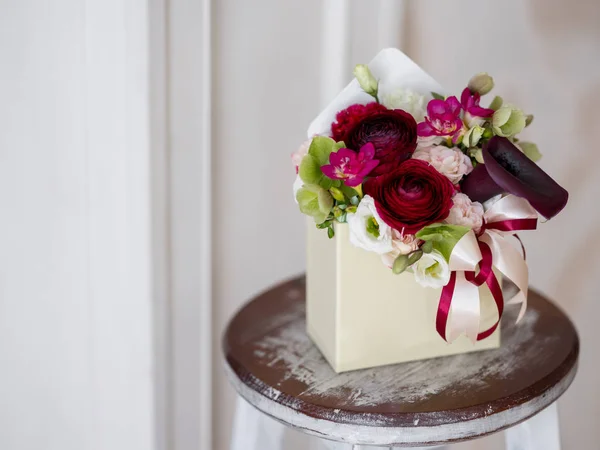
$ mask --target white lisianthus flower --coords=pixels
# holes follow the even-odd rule
[[[436,250],[431,251],[433,252],[423,254],[423,256],[412,266],[416,280],[421,286],[425,287],[440,288],[448,284],[450,277],[450,271],[449,266],[443,255]]]
[[[413,234],[403,234],[392,228],[392,245],[393,249],[392,251],[381,255],[382,260],[385,265],[391,268],[396,258],[400,255],[406,255],[418,249],[419,240]]]
[[[459,148],[450,148],[443,146],[431,146],[433,147],[419,149],[414,152],[413,158],[423,160],[431,164],[436,170],[444,175],[454,184],[458,184],[464,175],[469,174],[473,169],[472,163],[469,157],[463,153]]]
[[[398,88],[382,96],[381,102],[387,109],[401,109],[411,114],[417,123],[424,121],[428,101],[426,97],[416,92],[406,89]]]
[[[466,195],[462,193],[456,193],[452,199],[454,204],[449,213],[446,222],[453,225],[457,225],[466,226],[472,229],[475,233],[479,232],[483,223],[483,219],[484,209],[482,204],[478,202],[474,202]]]
[[[392,229],[382,220],[377,212],[373,198],[367,195],[365,195],[359,204],[356,213],[347,215],[347,221],[350,233],[349,238],[351,243],[357,247],[380,254],[388,253],[393,250],[392,241]]]

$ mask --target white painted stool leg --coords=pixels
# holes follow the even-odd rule
[[[543,410],[535,416],[524,422],[505,431],[505,436],[506,450],[560,450],[560,439],[558,413],[556,402]]]
[[[285,426],[264,414],[252,406],[242,398],[238,396],[233,426],[230,450],[283,450],[283,438]]]

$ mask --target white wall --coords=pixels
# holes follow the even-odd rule
[[[147,67],[147,6],[144,0],[64,0],[60,2],[9,0],[0,3],[0,235],[0,448],[10,450],[148,450],[154,443],[153,409],[150,265],[148,100]]]
[[[579,377],[560,403],[564,448],[588,448],[600,439],[596,418],[600,412],[600,398],[596,374],[598,359],[594,344],[599,339],[596,323],[600,313],[596,295],[600,287],[598,249],[595,237],[600,218],[596,204],[600,189],[598,168],[592,163],[596,139],[595,124],[599,123],[600,80],[600,5],[588,0],[573,5],[558,1],[531,0],[482,3],[475,0],[442,4],[433,0],[410,1],[404,24],[404,50],[449,89],[459,90],[473,73],[487,69],[496,79],[499,93],[535,114],[536,120],[528,133],[545,153],[541,165],[571,192],[571,201],[564,213],[525,238],[534,286],[558,301],[577,323],[583,343]],[[288,155],[303,138],[305,128],[318,111],[320,74],[323,2],[288,3],[263,0],[253,2],[222,0],[216,4],[214,134],[215,182],[214,245],[215,289],[215,338],[233,312],[255,293],[278,281],[304,269],[303,220],[289,194],[293,174]],[[366,62],[376,52],[380,2],[352,2],[350,63]],[[214,450],[227,449],[234,395],[221,374],[219,340],[215,339],[215,386],[214,408],[216,429]],[[483,440],[456,446],[463,449],[502,448],[500,434]],[[286,449],[306,448],[305,440],[295,437],[288,442]]]

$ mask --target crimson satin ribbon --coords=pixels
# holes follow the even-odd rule
[[[493,259],[490,247],[485,243],[478,240],[478,244],[482,255],[482,259],[479,264],[480,268],[479,273],[472,271],[465,271],[464,274],[467,281],[478,287],[486,283],[494,299],[498,312],[498,320],[488,329],[478,333],[477,340],[479,341],[489,337],[497,328],[504,311],[504,300],[501,287],[493,271]],[[447,341],[446,334],[446,330],[448,319],[456,282],[456,271],[452,271],[448,284],[442,289],[436,317],[436,329],[438,333],[443,339]],[[479,235],[480,237],[487,229],[508,232],[513,231],[534,230],[537,226],[537,219],[513,219],[489,223],[484,224]]]

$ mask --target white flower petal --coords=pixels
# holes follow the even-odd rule
[[[448,264],[442,254],[435,250],[431,251],[433,252],[423,254],[423,256],[412,266],[416,281],[422,286],[425,287],[440,288],[446,285],[450,279],[450,270]]]
[[[352,244],[357,247],[380,254],[388,253],[393,250],[392,239],[392,229],[379,217],[372,197],[365,195],[359,204],[356,213],[347,215],[347,221],[350,233],[349,237]],[[379,237],[375,237],[367,231],[367,222],[370,218],[374,218],[379,226]]]

